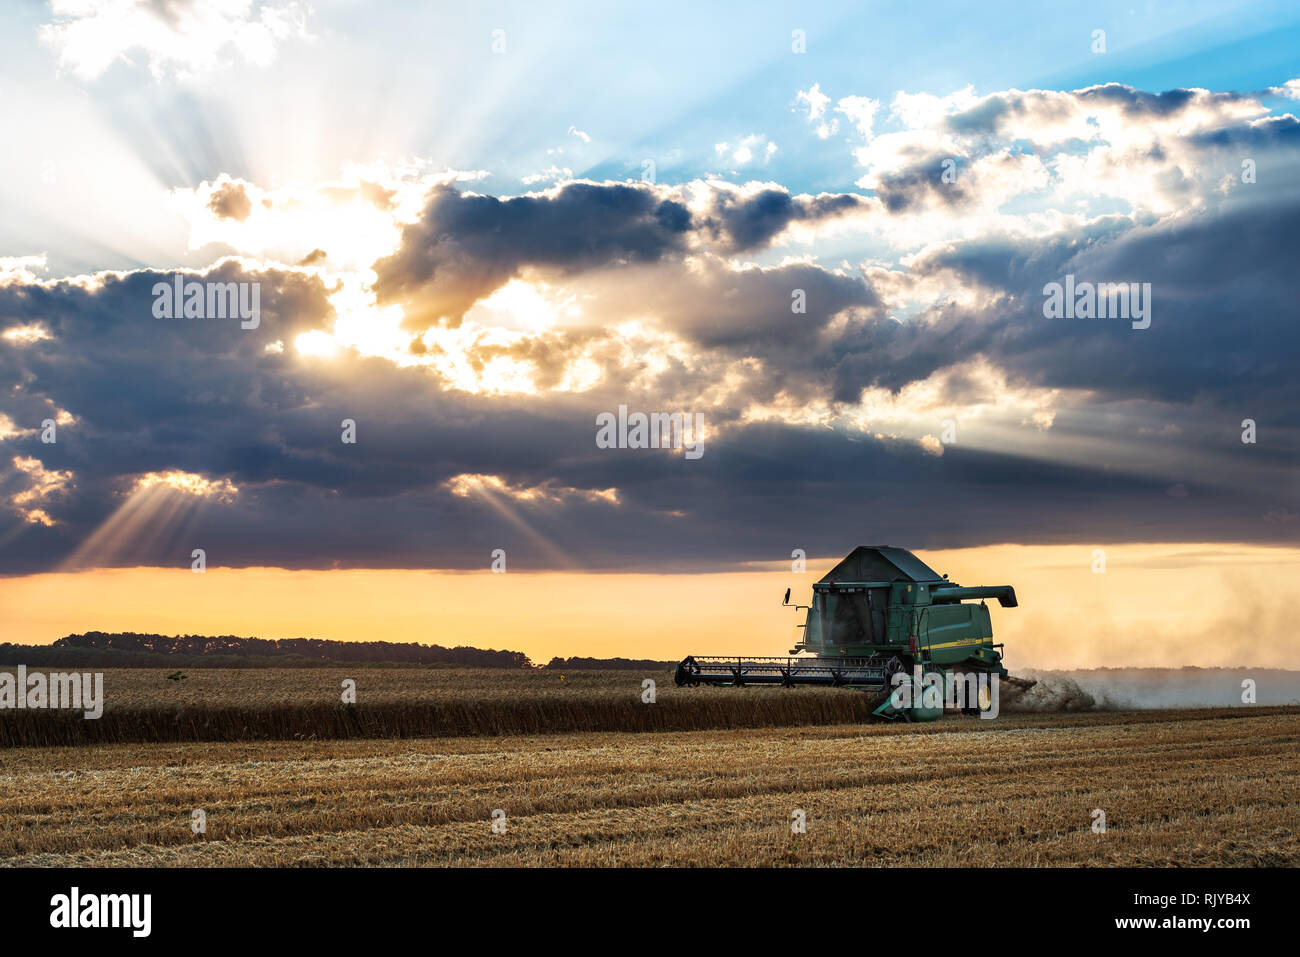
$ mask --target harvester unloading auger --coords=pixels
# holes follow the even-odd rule
[[[985,599],[996,598],[1003,607],[1017,607],[1015,591],[1010,585],[962,587],[947,580],[905,549],[888,546],[858,546],[813,586],[813,597],[807,609],[803,638],[790,653],[793,657],[687,657],[676,666],[676,685],[818,685],[859,689],[872,695],[873,715],[887,719],[932,720],[943,715],[943,701],[922,694],[916,678],[945,689],[957,684],[976,693],[964,697],[966,713],[987,712],[992,704],[991,679],[1025,690],[1035,682],[1011,677],[1002,665],[1002,644],[995,644]],[[900,683],[916,688],[916,693],[895,694]],[[980,599],[978,605],[964,599]]]

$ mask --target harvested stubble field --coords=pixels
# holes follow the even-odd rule
[[[488,865],[1295,865],[1300,862],[1300,707],[1007,715],[993,722],[957,716],[929,725],[855,725],[641,733],[616,732],[438,738],[156,743],[0,750],[0,863],[31,866]],[[205,836],[190,832],[191,812],[198,807],[208,815]],[[795,808],[806,812],[807,834],[792,835],[789,821]],[[1106,810],[1107,833],[1091,832],[1093,808]],[[498,807],[508,815],[505,833],[492,833],[491,815]]]

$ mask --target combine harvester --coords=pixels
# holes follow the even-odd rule
[[[994,644],[989,612],[983,599],[996,598],[1003,607],[1017,607],[1015,592],[1010,585],[963,587],[950,582],[905,549],[887,546],[859,546],[814,585],[811,605],[794,607],[807,610],[803,638],[790,653],[801,657],[687,657],[676,667],[676,685],[777,686],[815,685],[859,689],[873,696],[873,714],[879,718],[926,721],[940,717],[954,684],[961,684],[965,713],[996,714],[997,705],[992,686],[994,680],[1024,691],[1036,682],[1010,677],[1002,664],[1002,644]],[[940,688],[939,698],[921,693],[925,684]],[[981,599],[980,604],[964,603],[964,599]],[[900,684],[910,688],[895,694]],[[782,604],[789,605],[789,588]]]

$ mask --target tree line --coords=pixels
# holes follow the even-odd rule
[[[228,635],[214,636],[193,635],[171,636],[135,632],[111,633],[97,631],[63,636],[45,647],[0,642],[0,665],[123,665],[178,664],[220,667],[342,663],[365,663],[442,665],[518,669],[534,667],[524,653],[506,650],[488,650],[465,646],[447,647],[434,644],[365,641],[361,642],[311,638],[268,639]]]

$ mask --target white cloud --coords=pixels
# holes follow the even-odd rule
[[[826,139],[837,132],[839,127],[838,119],[826,116],[827,107],[831,101],[829,96],[821,92],[819,84],[815,82],[808,91],[797,91],[795,99],[796,104],[802,105],[807,109],[809,122],[815,124],[817,136],[822,139]]]
[[[0,257],[0,282],[12,280],[20,282],[32,283],[37,281],[36,271],[45,272],[47,268],[47,255],[43,254],[8,257]]]
[[[978,97],[970,86],[947,95],[899,92],[892,99],[888,130],[872,135],[852,153],[865,172],[855,183],[887,203],[891,214],[864,221],[896,250],[928,245],[937,232],[954,239],[992,233],[1046,235],[1115,212],[1132,218],[1163,217],[1204,207],[1209,202],[1236,202],[1235,177],[1223,175],[1240,161],[1211,134],[1230,129],[1241,131],[1270,122],[1269,112],[1257,96],[1194,90],[1150,95],[1116,83],[1070,91],[1009,90]],[[846,103],[844,97],[836,111],[852,116],[866,134],[876,114],[870,101]]]
[[[796,95],[796,102],[804,104],[808,110],[810,121],[814,121],[822,117],[830,101],[830,97],[822,93],[818,83],[814,83],[808,91],[798,91]]]
[[[836,111],[847,116],[849,120],[856,128],[860,135],[870,139],[873,133],[874,117],[880,106],[879,101],[863,96],[848,96],[840,99],[837,104]]]
[[[1289,80],[1279,87],[1274,87],[1269,90],[1272,94],[1292,99],[1300,100],[1300,77]]]
[[[545,182],[554,182],[573,178],[573,171],[568,168],[562,168],[552,165],[545,170],[521,177],[521,182],[527,185],[532,185]]]
[[[719,157],[727,158],[734,164],[743,166],[753,162],[760,157],[765,164],[777,150],[777,145],[762,134],[751,134],[738,140],[733,146],[727,142],[715,143],[715,152]]]
[[[891,114],[909,128],[914,128],[934,125],[946,115],[968,109],[976,104],[979,100],[972,87],[968,86],[945,96],[938,96],[924,92],[916,93],[896,92],[891,104]]]
[[[237,60],[261,68],[273,62],[277,46],[288,38],[306,38],[307,7],[297,1],[275,5],[252,0],[205,0],[199,4],[180,0],[52,0],[53,22],[40,27],[40,39],[57,53],[60,65],[84,80],[96,79],[116,61],[131,62],[135,54],[143,54],[155,78],[169,74],[184,75],[210,70]]]

